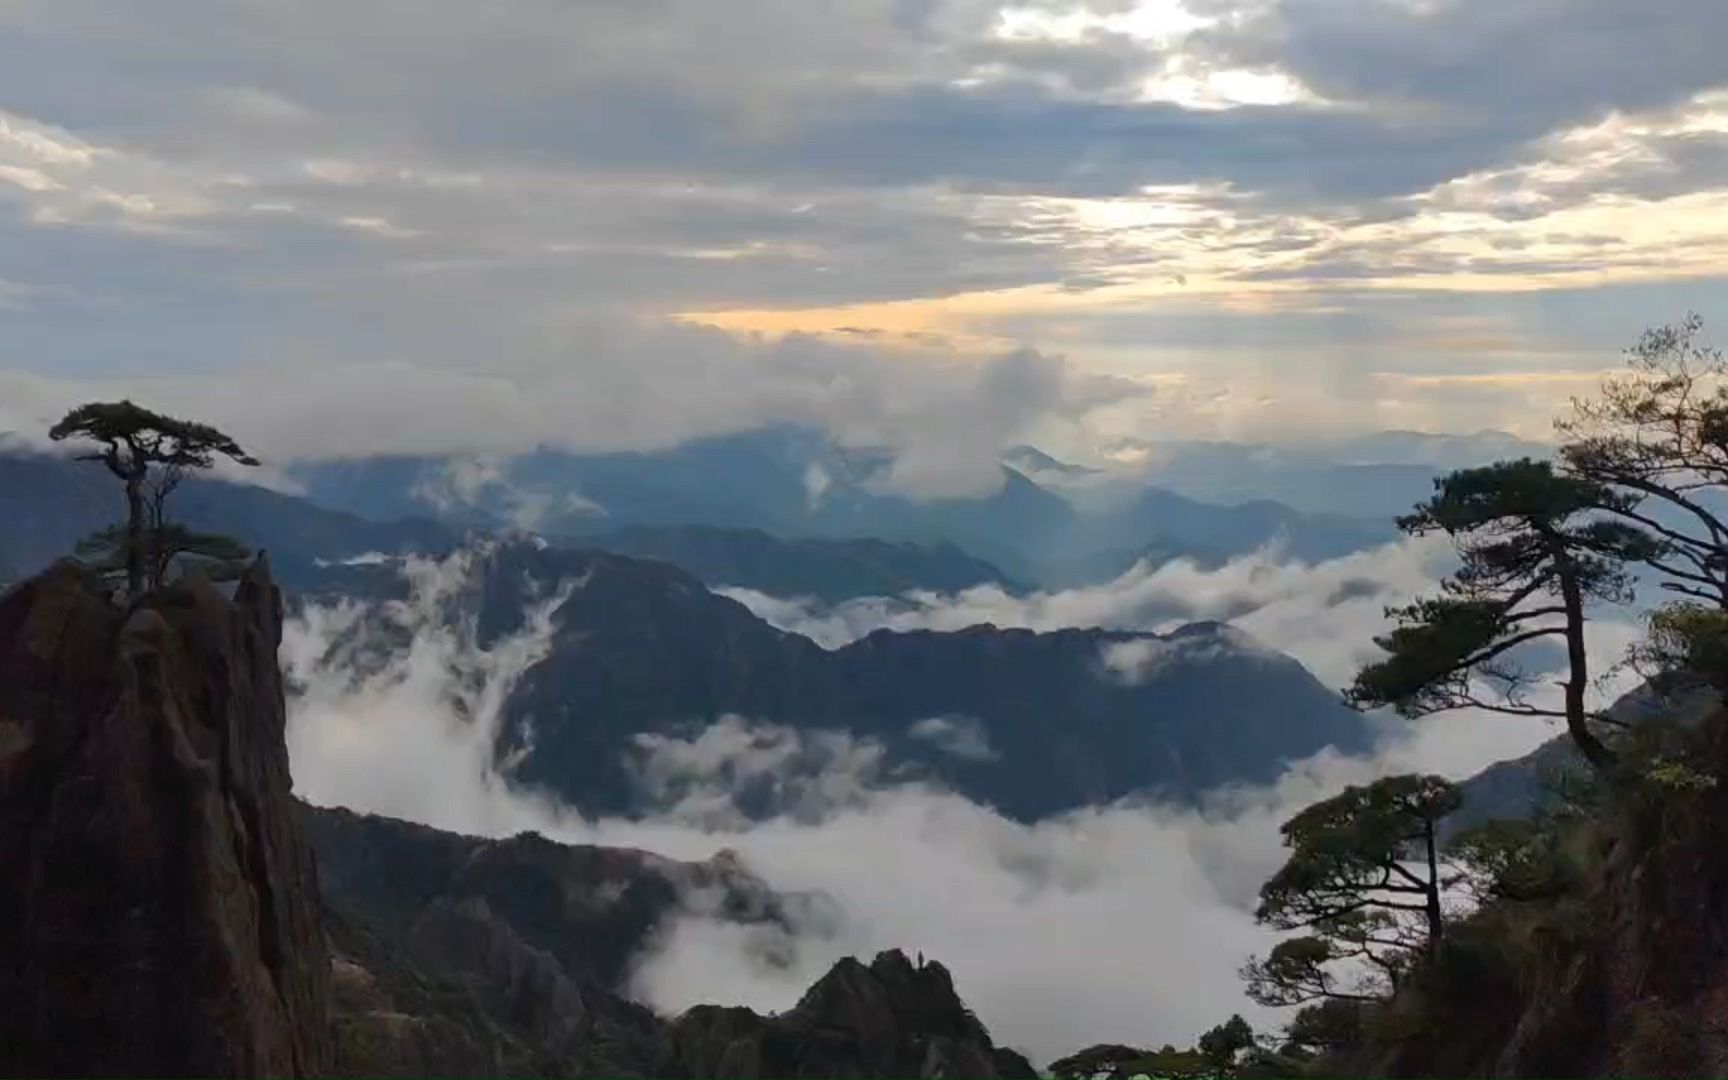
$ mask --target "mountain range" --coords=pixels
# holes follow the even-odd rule
[[[1432,492],[1433,479],[1448,471],[1508,459],[1549,456],[1552,447],[1493,430],[1467,434],[1434,434],[1404,431],[1385,431],[1357,437],[1282,445],[1204,441],[1185,441],[1141,447],[1148,459],[1138,473],[1140,480],[1192,498],[1231,503],[1273,499],[1306,514],[1328,514],[1385,521],[1405,512]]]
[[[1222,509],[1149,490],[1108,520],[1085,515],[1007,466],[1004,489],[988,499],[931,504],[872,494],[858,483],[829,488],[819,517],[850,500],[856,512],[919,514],[934,538],[926,542],[835,536],[776,537],[738,524],[769,509],[809,515],[810,493],[786,500],[783,485],[811,468],[865,467],[793,430],[653,455],[538,455],[523,465],[527,479],[580,467],[591,491],[652,519],[700,487],[736,494],[731,525],[619,524],[574,538],[496,542],[449,618],[474,618],[483,644],[517,629],[527,609],[561,583],[581,583],[556,614],[549,655],[525,673],[507,703],[497,752],[519,781],[545,787],[587,812],[634,812],[661,806],[716,778],[665,774],[660,762],[682,742],[723,738],[798,743],[793,762],[808,775],[738,782],[733,801],[747,816],[787,811],[824,770],[870,764],[872,781],[939,784],[1028,820],[1138,793],[1189,799],[1218,784],[1272,779],[1284,763],[1331,745],[1347,751],[1367,746],[1367,728],[1299,665],[1220,624],[1201,624],[1164,637],[1078,628],[1048,633],[980,626],[956,633],[877,633],[834,652],[770,625],[709,586],[732,585],[829,601],[919,589],[948,592],[984,583],[1020,589],[1019,580],[946,538],[991,520],[1060,522],[1056,535],[1114,535],[1227,554],[1277,534],[1345,548],[1366,538],[1269,504]],[[437,510],[412,493],[428,479],[399,460],[332,466],[307,488],[333,502],[217,480],[192,480],[177,495],[177,513],[197,527],[230,532],[268,551],[292,599],[400,597],[403,578],[388,556],[409,552],[442,557],[466,544],[465,529],[494,522],[480,507],[432,518],[364,516],[352,510]],[[0,454],[0,550],[17,573],[37,569],[112,517],[120,500],[113,479],[95,467],[52,456]],[[727,471],[754,463],[763,474],[733,486]],[[828,760],[835,738],[858,751],[844,763]],[[599,545],[656,558],[635,558],[599,551]]]
[[[583,455],[548,449],[509,458],[376,458],[303,464],[292,471],[311,498],[332,507],[384,520],[430,514],[456,526],[525,527],[549,536],[596,538],[634,528],[700,525],[735,530],[758,530],[783,538],[873,538],[922,544],[955,544],[1028,586],[1056,586],[1113,578],[1147,555],[1223,560],[1278,542],[1292,556],[1313,562],[1387,542],[1395,536],[1389,517],[1303,512],[1264,496],[1225,505],[1066,463],[1028,446],[1006,452],[997,489],[967,498],[911,499],[886,486],[891,459],[886,453],[839,448],[820,433],[790,426],[775,428],[697,440],[664,451]]]
[[[740,586],[777,595],[809,596],[832,602],[858,596],[895,595],[912,590],[953,591],[984,583],[1020,587],[998,568],[948,543],[925,545],[869,539],[779,539],[757,530],[689,525],[622,529],[581,539],[586,546],[673,562],[714,585]],[[437,557],[454,551],[480,522],[440,521],[427,517],[375,518],[331,508],[304,496],[223,480],[192,478],[175,494],[175,515],[196,528],[231,535],[271,553],[279,578],[292,589],[341,589],[341,576],[332,567],[367,555],[417,553]],[[105,471],[85,463],[37,453],[0,452],[0,580],[30,574],[72,551],[77,541],[115,520],[124,507],[118,485]]]
[[[937,783],[1028,820],[1142,792],[1189,798],[1222,783],[1273,779],[1284,763],[1332,745],[1348,752],[1369,745],[1366,722],[1297,663],[1221,623],[1201,623],[1164,635],[1071,628],[1046,634],[984,625],[953,633],[879,631],[834,652],[777,628],[673,566],[584,550],[517,541],[488,547],[441,616],[474,619],[482,645],[518,630],[525,612],[566,583],[574,590],[554,611],[547,655],[523,674],[506,704],[497,757],[513,762],[515,779],[547,788],[586,812],[640,812],[717,783],[729,791],[738,810],[750,816],[794,810],[805,788],[837,769],[871,768],[864,780]],[[768,739],[780,748],[773,773],[669,773],[654,753],[706,738],[712,750],[731,743],[741,763]],[[404,588],[390,566],[355,569],[372,577],[377,595]]]
[[[948,591],[988,582],[1009,588],[1066,587],[1113,579],[1138,563],[1188,557],[1211,566],[1274,544],[1290,557],[1319,562],[1393,540],[1390,517],[1297,508],[1257,487],[1227,483],[1233,451],[1199,446],[1142,479],[1066,463],[1029,446],[1006,451],[997,489],[964,498],[912,499],[887,488],[889,455],[837,446],[820,433],[790,426],[693,441],[661,451],[581,455],[550,448],[512,457],[386,457],[294,463],[286,469],[293,493],[233,483],[191,480],[177,496],[177,512],[190,523],[270,545],[290,583],[307,560],[337,560],[370,551],[448,551],[469,531],[527,530],[555,539],[671,560],[712,583],[830,601],[864,595],[894,595],[912,588]],[[12,518],[0,526],[0,567],[20,575],[38,567],[116,515],[117,494],[101,469],[27,451],[16,443],[0,447],[0,505]],[[1290,490],[1363,491],[1357,480],[1329,473],[1314,484],[1290,480]],[[1400,511],[1426,489],[1432,469],[1405,483]],[[1196,492],[1215,474],[1226,499]],[[1219,468],[1184,467],[1197,456],[1226,463]]]

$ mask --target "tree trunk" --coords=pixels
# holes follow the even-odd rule
[[[1588,662],[1584,637],[1584,621],[1582,594],[1575,569],[1563,560],[1559,564],[1558,574],[1566,620],[1565,632],[1570,675],[1565,685],[1565,711],[1568,733],[1586,760],[1599,772],[1607,771],[1616,762],[1616,755],[1588,728],[1585,696],[1588,686]]]
[[[135,457],[134,465],[125,478],[128,509],[125,556],[129,599],[144,593],[147,573],[146,556],[146,510],[143,492],[144,467]]]
[[[1428,887],[1425,899],[1428,930],[1428,949],[1433,950],[1441,940],[1444,928],[1440,892],[1440,881],[1438,870],[1436,830],[1434,820],[1430,817],[1425,823],[1425,842],[1428,871]]]

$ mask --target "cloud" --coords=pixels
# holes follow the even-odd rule
[[[872,789],[887,781],[886,749],[878,742],[835,730],[801,730],[783,725],[751,724],[738,716],[723,716],[690,739],[644,732],[633,739],[640,754],[631,764],[639,787],[651,805],[661,806],[664,819],[711,829],[741,828],[760,816],[782,816],[801,821],[814,821],[838,808],[865,802]]]
[[[949,595],[917,590],[896,598],[858,598],[830,607],[811,601],[777,598],[737,587],[720,590],[768,621],[834,649],[878,629],[951,631],[982,624],[1043,630],[1076,627],[1165,632],[1192,621],[1227,620],[1267,648],[1293,655],[1330,685],[1342,685],[1359,665],[1374,655],[1371,637],[1384,624],[1383,608],[1432,587],[1447,565],[1449,551],[1441,540],[1429,539],[1403,542],[1313,565],[1287,559],[1272,547],[1207,570],[1188,560],[1138,564],[1114,581],[1064,590],[1018,595],[988,584]],[[1150,646],[1104,659],[1121,676],[1157,659],[1158,650]]]
[[[412,588],[409,601],[369,607],[352,602],[306,605],[286,623],[280,657],[292,701],[288,740],[297,794],[311,802],[383,812],[448,830],[485,835],[510,835],[564,816],[554,801],[515,791],[500,773],[493,752],[506,699],[524,672],[546,654],[552,635],[551,614],[579,585],[568,582],[527,612],[518,631],[481,647],[473,617],[451,619],[448,614],[484,551],[471,548],[441,561],[410,558],[403,567]]]
[[[1113,677],[1129,681],[1146,678],[1167,662],[1203,660],[1207,652],[1227,643],[1231,649],[1294,657],[1326,685],[1343,689],[1361,666],[1383,655],[1372,639],[1387,629],[1385,609],[1434,592],[1456,561],[1444,536],[1409,539],[1311,565],[1286,557],[1274,545],[1208,570],[1185,558],[1163,563],[1141,562],[1113,581],[1063,590],[1014,594],[992,584],[948,594],[915,590],[897,597],[859,597],[830,606],[805,598],[780,598],[737,587],[718,589],[768,622],[833,650],[877,631],[955,631],[982,624],[1046,631],[1075,627],[1167,634],[1191,622],[1227,621],[1223,634],[1118,643],[1104,647],[1099,663]],[[1602,609],[1587,626],[1599,670],[1611,676],[1597,695],[1611,698],[1631,688],[1628,671],[1612,670],[1641,631],[1637,610]],[[1522,658],[1529,665],[1543,662],[1535,656]]]
[[[425,473],[417,482],[411,495],[446,516],[456,512],[494,508],[501,512],[504,520],[520,530],[536,532],[554,515],[606,517],[607,509],[571,487],[555,493],[526,490],[510,482],[507,457],[489,454],[470,457],[454,457]]]
[[[977,718],[960,715],[928,717],[909,726],[908,735],[927,741],[953,756],[971,761],[984,762],[999,760],[1000,755],[990,743],[987,732]]]
[[[595,321],[693,316],[748,331],[798,326],[896,348],[942,344],[1000,355],[1026,345],[1069,357],[1074,370],[1171,379],[1153,406],[1093,417],[1115,431],[1251,436],[1334,423],[1456,427],[1481,414],[1528,432],[1563,394],[1409,381],[1411,374],[1592,372],[1644,322],[1675,315],[1683,289],[1708,293],[1728,254],[1723,157],[1719,4],[1687,0],[1652,18],[1632,0],[1514,4],[1315,0],[842,0],[820,6],[777,0],[557,4],[535,0],[482,16],[455,0],[398,3],[17,0],[0,10],[0,62],[18,88],[0,119],[0,282],[9,327],[0,372],[59,378],[143,376],[165,394],[180,380],[211,380],[210,398],[304,399],[318,380],[367,401],[385,393],[433,411],[386,413],[306,401],[298,441],[424,442],[427,432],[521,419],[496,399],[545,389],[511,370],[558,368],[624,400],[617,411],[657,439],[715,426],[676,391],[686,381],[736,412],[724,350],[661,342],[715,371],[645,386],[629,371],[640,359]],[[932,439],[909,440],[893,483],[934,492],[973,488],[979,475],[953,472]],[[609,430],[598,410],[553,393],[573,432]],[[998,429],[981,416],[945,426],[961,445],[992,441]],[[1496,325],[1490,334],[1452,334],[1458,307]],[[1659,303],[1632,285],[1662,282]]]
[[[1259,654],[1276,657],[1248,635],[1227,627],[1222,634],[1191,638],[1151,638],[1105,643],[1100,650],[1100,661],[1112,677],[1127,685],[1142,685],[1171,665],[1204,663],[1209,659]]]
[[[447,362],[342,363],[309,359],[303,364],[172,378],[64,379],[0,370],[0,429],[44,429],[70,406],[91,398],[129,396],[169,413],[198,416],[238,435],[253,451],[276,459],[398,453],[472,456],[426,493],[449,503],[469,502],[503,481],[498,457],[546,446],[588,451],[659,449],[696,436],[746,431],[778,422],[823,429],[844,445],[888,448],[895,457],[881,487],[917,497],[988,493],[1000,486],[999,453],[1037,424],[1075,424],[1104,404],[1145,391],[1138,383],[1078,372],[1060,358],[1023,349],[987,359],[949,353],[911,358],[871,346],[844,346],[804,338],[745,342],[710,328],[595,319],[574,336],[579,346],[479,363]],[[555,507],[506,491],[518,517],[531,522]]]
[[[1328,752],[1294,765],[1274,785],[1217,790],[1198,810],[1127,801],[1026,825],[915,779],[883,774],[879,747],[841,732],[798,730],[731,717],[683,737],[638,740],[637,775],[665,798],[664,810],[633,820],[585,820],[547,797],[511,783],[491,754],[500,700],[546,645],[550,595],[526,611],[521,631],[481,649],[469,625],[448,615],[474,563],[461,556],[443,563],[411,562],[412,599],[383,612],[385,633],[356,634],[377,621],[352,604],[308,608],[289,625],[282,658],[299,692],[290,705],[290,742],[297,792],[314,802],[400,816],[474,834],[505,835],[530,828],[563,841],[625,845],[696,860],[729,848],[775,887],[824,895],[788,940],[765,941],[748,931],[695,914],[672,923],[639,962],[632,985],[639,997],[668,1012],[705,1001],[783,1010],[838,957],[892,947],[921,950],[951,966],[961,993],[1000,1040],[1045,1061],[1094,1042],[1184,1043],[1234,1011],[1267,1025],[1277,1022],[1243,998],[1236,968],[1273,940],[1250,918],[1257,888],[1282,860],[1277,827],[1291,812],[1350,784],[1392,772],[1422,770],[1462,778],[1490,761],[1521,754],[1550,733],[1544,726],[1473,714],[1384,726],[1376,754],[1355,759]],[[940,717],[919,724],[925,735],[974,749],[962,718]],[[1275,567],[1255,563],[1263,597],[1297,615]],[[1307,569],[1321,595],[1365,572],[1359,561],[1349,570]],[[779,799],[777,814],[751,822],[738,810],[763,790]],[[1413,556],[1382,554],[1389,579]],[[1242,593],[1238,585],[1194,599],[1193,604]],[[1342,633],[1344,628],[1313,624],[1311,634]],[[1608,656],[1616,644],[1600,638],[1596,651]],[[564,586],[579,604],[581,584]]]

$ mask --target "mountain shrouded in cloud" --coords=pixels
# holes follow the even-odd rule
[[[1384,518],[1301,512],[1267,498],[1224,506],[1163,491],[1134,469],[1041,468],[1024,454],[988,467],[995,485],[965,496],[910,496],[897,486],[901,459],[891,447],[846,448],[814,429],[783,426],[691,442],[656,452],[581,455],[549,449],[514,457],[391,457],[302,464],[290,473],[313,499],[378,520],[433,514],[456,526],[520,527],[630,553],[666,557],[718,585],[749,585],[743,578],[724,576],[731,566],[686,525],[767,531],[783,538],[882,538],[925,545],[954,544],[1000,568],[994,575],[1034,583],[1072,583],[1113,578],[1139,562],[1193,556],[1213,563],[1273,545],[1295,558],[1313,562],[1388,542],[1395,532]],[[1406,506],[1428,489],[1429,471],[1399,474]],[[833,586],[809,590],[788,579],[782,587],[751,585],[784,596],[825,595]],[[952,589],[965,583],[939,580],[932,572],[910,587]],[[889,587],[850,595],[889,595],[906,590]]]
[[[1072,427],[1098,408],[1146,392],[1133,380],[1079,370],[1058,357],[1020,349],[989,357],[893,357],[810,339],[743,343],[715,330],[612,320],[592,322],[555,355],[471,360],[446,366],[402,361],[231,369],[170,378],[136,378],[139,369],[92,380],[65,380],[0,369],[0,428],[29,437],[87,396],[145,396],[167,410],[219,417],[277,461],[409,454],[516,455],[544,446],[593,451],[663,450],[696,437],[731,435],[779,424],[805,424],[838,444],[889,454],[875,483],[881,491],[921,498],[984,496],[1001,487],[1000,449],[1046,426]]]
[[[634,818],[580,816],[560,799],[510,783],[495,749],[512,697],[557,646],[559,603],[580,604],[583,594],[502,589],[495,607],[466,629],[449,614],[482,563],[468,560],[417,566],[415,602],[394,610],[400,634],[356,638],[364,608],[311,606],[289,625],[283,663],[298,692],[289,735],[300,793],[310,801],[406,817],[471,834],[505,837],[530,829],[565,842],[621,845],[700,862],[727,848],[774,890],[825,897],[817,906],[791,911],[783,934],[695,912],[680,918],[636,957],[632,985],[640,998],[672,1012],[699,1002],[733,1002],[765,1011],[788,1008],[836,959],[896,945],[943,957],[993,1035],[1043,1063],[1095,1041],[1186,1039],[1234,1010],[1258,1016],[1242,996],[1236,968],[1269,941],[1250,917],[1256,889],[1282,858],[1276,826],[1295,810],[1349,783],[1411,768],[1464,778],[1490,760],[1522,754],[1546,736],[1546,728],[1486,715],[1442,718],[1378,731],[1373,754],[1354,758],[1329,751],[1292,765],[1267,786],[1232,785],[1211,793],[1196,807],[1141,800],[1095,806],[1033,823],[1017,822],[924,776],[894,775],[879,743],[736,716],[689,735],[659,734],[634,746],[639,775],[657,799]],[[1314,581],[1315,600],[1295,602],[1296,575],[1267,581],[1259,601],[1282,614],[1261,624],[1287,641],[1343,642],[1360,632],[1364,608],[1325,602],[1339,579],[1379,578],[1390,596],[1421,585],[1421,560],[1327,568]],[[1099,674],[1114,679],[1157,678],[1159,664],[1205,663],[1185,649],[1239,651],[1234,635],[1203,627],[1185,640],[1129,635],[1099,661]],[[917,723],[914,737],[959,758],[979,762],[1014,752],[991,728],[951,714]],[[1235,589],[1266,580],[1265,572],[1219,579],[1214,594]],[[1206,603],[1203,577],[1181,586],[1196,608]],[[1147,971],[1177,969],[1182,979],[1147,979]]]
[[[862,785],[894,777],[948,786],[1017,818],[1032,819],[1147,792],[1189,801],[1222,784],[1271,780],[1284,764],[1331,746],[1348,752],[1368,745],[1369,727],[1296,662],[1218,624],[1190,625],[1166,636],[1082,629],[1034,633],[979,625],[957,633],[879,633],[833,652],[780,630],[669,566],[518,542],[467,551],[441,564],[412,563],[411,605],[444,623],[404,622],[401,608],[323,610],[317,617],[349,625],[330,656],[301,656],[297,676],[313,683],[392,647],[434,651],[439,641],[489,643],[511,632],[523,611],[536,604],[543,631],[535,661],[472,708],[490,717],[495,756],[510,763],[509,774],[589,813],[621,813],[680,802],[722,762],[728,763],[734,809],[749,817],[797,810],[807,775],[851,772]],[[764,725],[765,739],[723,721],[730,715]]]

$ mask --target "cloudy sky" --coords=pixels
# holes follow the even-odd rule
[[[110,387],[241,426],[274,453],[361,452],[402,439],[639,445],[785,418],[868,432],[982,398],[984,428],[1266,437],[1348,427],[1545,432],[1553,404],[1589,387],[1644,324],[1721,311],[1728,229],[1728,4],[1696,0],[496,0],[0,0],[0,426],[27,427],[79,395]],[[990,358],[1014,353],[1009,373],[1037,370],[1000,393]]]

